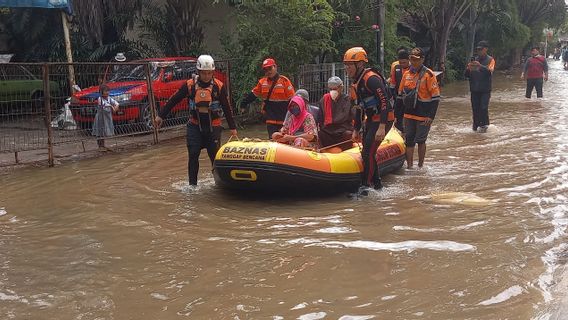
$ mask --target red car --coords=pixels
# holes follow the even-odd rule
[[[105,83],[110,87],[109,95],[120,104],[119,112],[113,113],[113,123],[127,123],[138,124],[142,130],[150,130],[153,124],[148,96],[148,86],[146,80],[144,63],[149,63],[152,82],[152,87],[158,112],[172,95],[197,72],[196,67],[196,58],[190,57],[171,57],[140,60],[141,65],[112,65],[117,70],[112,72]],[[94,86],[85,89],[73,95],[70,106],[74,119],[81,128],[91,128],[96,112],[96,102],[99,97],[99,86]],[[187,100],[183,100],[171,110],[170,117],[179,117],[188,114],[188,105]],[[227,79],[226,73],[217,70],[214,74],[216,78],[226,83]]]

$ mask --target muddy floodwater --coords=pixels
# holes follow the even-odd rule
[[[322,198],[243,197],[219,191],[215,185],[203,151],[199,187],[191,190],[187,184],[187,155],[183,139],[138,151],[61,164],[53,168],[20,169],[0,176],[0,319],[358,319],[568,319],[556,313],[565,294],[556,289],[568,256],[567,233],[568,215],[568,73],[561,70],[560,62],[550,61],[552,69],[543,100],[525,100],[523,81],[501,74],[496,76],[490,108],[492,124],[486,134],[471,132],[471,113],[467,83],[457,83],[443,87],[443,101],[430,134],[425,169],[402,170],[383,179],[385,189],[356,200],[344,194]],[[240,134],[265,136],[264,131],[255,130]]]

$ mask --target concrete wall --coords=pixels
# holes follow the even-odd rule
[[[220,40],[223,31],[228,32],[236,27],[236,20],[234,14],[234,9],[223,2],[215,5],[209,5],[204,8],[203,9],[201,16],[204,28],[204,35],[205,33],[204,44],[206,49],[215,54],[222,53],[222,48]]]

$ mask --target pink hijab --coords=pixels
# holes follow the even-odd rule
[[[293,116],[295,115],[291,114],[292,119],[291,120],[291,124],[289,130],[289,134],[292,135],[299,129],[302,127],[306,117],[308,116],[308,111],[307,111],[305,102],[303,98],[299,96],[294,96],[291,100],[288,106],[288,111],[290,111],[291,107],[293,104],[297,104],[300,108],[300,114],[297,116]]]

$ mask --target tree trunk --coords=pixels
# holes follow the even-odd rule
[[[517,66],[521,65],[521,62],[522,48],[515,48],[512,53],[512,57],[511,62],[512,60],[512,66]]]
[[[475,39],[477,23],[476,22],[476,18],[475,13],[473,5],[469,10],[469,14],[468,23],[466,24],[467,28],[466,39],[466,45],[465,60],[466,64],[469,62],[474,53]]]
[[[447,47],[450,35],[450,29],[449,25],[444,27],[443,31],[440,37],[439,51],[438,54],[438,61],[437,70],[442,72],[440,79],[441,84],[442,86],[446,75],[446,68],[445,63],[447,51]]]

